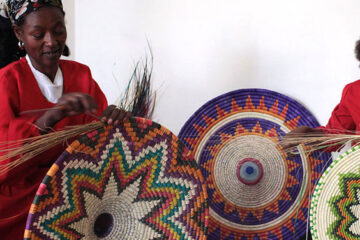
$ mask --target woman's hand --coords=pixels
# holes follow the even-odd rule
[[[126,119],[131,117],[131,113],[126,111],[123,109],[118,108],[114,105],[109,105],[104,111],[101,117],[101,121],[109,124],[113,124],[115,125],[122,122]]]
[[[38,119],[35,123],[41,131],[42,134],[47,133],[56,123],[60,121],[64,118],[68,116],[73,116],[84,113],[97,113],[97,106],[91,96],[87,94],[76,92],[66,94],[61,97],[58,102],[54,107],[54,108],[47,111]]]
[[[82,93],[76,92],[72,93],[71,93],[63,95],[59,100],[55,107],[59,110],[57,114],[59,114],[59,118],[61,119],[67,116],[72,116],[84,113],[96,113],[97,111],[97,106],[93,99],[90,95]]]
[[[314,133],[321,134],[323,133],[320,129],[312,128],[305,126],[301,126],[291,131],[282,137],[280,144],[281,145],[283,149],[289,149],[297,146],[297,144],[293,144],[287,143],[287,139],[295,138],[299,135],[309,133]]]

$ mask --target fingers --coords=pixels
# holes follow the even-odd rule
[[[70,94],[63,95],[59,100],[57,104],[66,116],[72,116],[77,115],[83,113],[96,113],[97,106],[96,105],[92,97],[89,95],[82,93],[68,93]]]
[[[104,111],[101,116],[101,121],[103,122],[107,122],[109,118],[109,116],[112,114],[113,110],[117,107],[114,105],[109,105]]]
[[[131,117],[131,113],[126,111],[123,109],[118,108],[114,105],[111,105],[106,108],[101,117],[101,121],[105,122],[109,124],[118,124],[122,122],[126,119]]]

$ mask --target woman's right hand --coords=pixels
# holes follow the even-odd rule
[[[84,113],[96,113],[97,111],[97,106],[93,99],[90,95],[82,93],[76,92],[72,93],[71,93],[63,95],[58,101],[54,108],[56,108],[61,111],[55,114],[59,114],[60,121],[64,117],[68,116],[72,116]]]
[[[282,141],[281,139],[280,144],[281,145],[283,149],[289,149],[297,146],[297,144],[293,144],[287,143],[286,139],[296,138],[299,134],[314,133],[320,133],[318,134],[324,133],[319,129],[313,128],[305,126],[301,126],[291,131],[282,137]]]
[[[93,99],[90,95],[82,93],[76,92],[66,94],[61,97],[56,105],[51,109],[45,112],[35,123],[41,131],[41,133],[45,133],[49,131],[56,123],[60,121],[64,118],[68,116],[73,116],[84,113],[97,113],[97,106]]]

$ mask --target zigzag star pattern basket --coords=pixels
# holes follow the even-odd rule
[[[177,137],[168,130],[156,123],[140,118],[133,118],[120,125],[106,127],[82,136],[71,144],[50,169],[39,188],[29,212],[25,234],[25,239],[130,239],[134,240],[145,239],[206,239],[208,212],[206,188],[202,185],[203,177],[196,163],[191,157],[189,150],[181,143]]]
[[[321,240],[325,239],[344,240],[360,240],[360,146],[355,146],[340,156],[328,167],[319,181],[315,189],[311,204],[310,220],[311,224],[311,232],[314,239]]]
[[[243,240],[254,239],[288,239],[296,240],[306,233],[309,204],[309,192],[328,162],[329,155],[316,153],[309,156],[304,153],[303,148],[299,149],[301,155],[291,157],[286,155],[278,144],[279,137],[299,126],[317,127],[319,125],[315,118],[300,104],[290,98],[279,93],[263,89],[244,89],[227,93],[213,99],[205,104],[191,116],[181,130],[179,136],[193,153],[205,180],[209,197],[210,216],[209,221],[209,239],[239,239]]]

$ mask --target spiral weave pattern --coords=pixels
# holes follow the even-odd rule
[[[315,189],[311,204],[310,218],[312,237],[317,240],[328,239],[343,240],[360,239],[360,146],[355,146],[340,156],[328,167],[319,181]]]
[[[288,97],[276,92],[263,89],[243,89],[224,94],[209,101],[193,114],[180,131],[179,137],[193,153],[207,184],[207,190],[209,197],[210,214],[209,223],[209,239],[297,239],[306,233],[309,200],[308,194],[328,163],[329,155],[325,154],[319,156],[318,152],[308,155],[300,148],[300,156],[287,156],[278,144],[280,137],[299,126],[318,127],[318,122],[302,105]]]
[[[206,188],[202,185],[203,177],[196,163],[191,157],[189,150],[181,143],[177,137],[168,130],[156,123],[142,118],[132,118],[123,124],[115,126],[107,126],[99,130],[82,136],[70,145],[67,149],[50,169],[39,188],[29,213],[25,234],[25,239],[178,239],[206,239],[207,229],[208,210]]]

